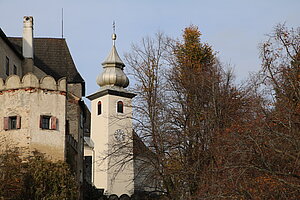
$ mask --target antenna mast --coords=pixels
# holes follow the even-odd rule
[[[62,9],[62,38],[64,38],[64,21],[63,23],[64,18],[63,11],[63,7]]]

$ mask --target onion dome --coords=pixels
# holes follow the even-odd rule
[[[121,59],[118,54],[115,46],[116,34],[112,35],[113,44],[112,48],[108,56],[102,64],[103,66],[103,71],[97,78],[97,83],[100,87],[109,86],[117,86],[122,88],[126,88],[129,84],[129,80],[123,70],[125,66],[125,65]]]

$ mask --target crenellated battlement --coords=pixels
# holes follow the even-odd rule
[[[26,74],[22,78],[17,75],[11,75],[4,80],[0,77],[0,91],[10,90],[14,90],[28,88],[35,88],[48,90],[66,92],[66,78],[62,78],[60,79],[56,82],[54,78],[50,76],[45,76],[39,80],[34,74],[30,73]]]

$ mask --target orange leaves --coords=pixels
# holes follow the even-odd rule
[[[280,185],[282,184],[277,180],[270,176],[264,175],[265,176],[260,176],[255,178],[255,183],[262,187],[266,187],[270,189],[271,190],[275,188]]]
[[[183,42],[178,42],[174,53],[177,59],[180,68],[188,68],[188,70],[194,70],[198,71],[205,70],[208,66],[209,68],[213,64],[215,59],[214,54],[212,49],[208,44],[202,43],[200,42],[200,38],[201,34],[197,26],[190,25],[192,26],[185,28],[183,35]],[[179,69],[180,71],[184,69]]]
[[[248,179],[249,182],[245,185],[245,189],[248,190],[249,193],[253,199],[281,199],[290,192],[288,188],[276,177],[271,175],[262,175],[257,177],[251,178]]]

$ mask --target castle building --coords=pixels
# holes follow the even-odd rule
[[[85,82],[77,70],[71,56],[65,39],[51,38],[33,38],[33,17],[27,15],[23,20],[23,37],[7,37],[0,28],[0,136],[1,141],[5,143],[0,146],[2,150],[8,146],[14,146],[21,147],[29,151],[37,150],[43,153],[52,160],[62,160],[68,162],[75,173],[79,182],[83,182],[83,142],[85,117],[90,113],[81,98],[85,95]]]

